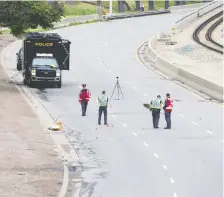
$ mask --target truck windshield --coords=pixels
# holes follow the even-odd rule
[[[32,64],[32,66],[53,66],[57,67],[58,66],[57,62],[55,58],[34,58]]]

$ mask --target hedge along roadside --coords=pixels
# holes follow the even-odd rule
[[[153,66],[161,71],[166,74],[177,80],[182,82],[192,87],[197,90],[206,94],[220,101],[224,101],[223,96],[223,87],[213,83],[194,74],[187,71],[183,69],[179,68],[170,62],[166,60],[159,56],[153,48],[154,48],[157,42],[157,38],[155,37],[148,41],[148,46],[147,46],[145,51],[145,55],[147,59],[152,65]]]

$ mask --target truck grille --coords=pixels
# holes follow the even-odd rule
[[[56,71],[52,70],[36,70],[36,77],[56,77]]]

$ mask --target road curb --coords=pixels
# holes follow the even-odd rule
[[[186,71],[186,70],[179,68],[172,63],[164,59],[159,55],[157,53],[153,48],[154,48],[157,42],[157,37],[154,37],[148,41],[148,44],[145,51],[145,56],[147,59],[147,61],[151,63],[153,67],[157,68],[158,69],[165,74],[166,74],[177,80],[182,82],[197,90],[218,100],[223,102],[224,101],[223,94],[223,87],[213,83],[194,74]]]
[[[140,17],[145,16],[156,15],[163,14],[167,14],[171,13],[169,9],[168,10],[156,11],[151,11],[140,13],[135,13],[125,14],[109,15],[104,15],[103,18],[105,20],[109,20],[107,21],[112,20],[122,19],[129,18]]]
[[[69,169],[73,167],[79,163],[79,158],[76,152],[67,138],[64,132],[62,131],[54,132],[56,131],[51,131],[47,128],[51,125],[56,122],[53,118],[47,111],[39,102],[38,100],[31,92],[27,87],[23,86],[19,87],[18,85],[14,84],[15,86],[27,102],[31,107],[33,111],[37,116],[40,121],[40,123],[46,130],[46,132],[48,132],[52,138],[53,143],[57,146],[60,155],[63,163],[64,172],[63,179],[63,183],[59,194],[58,197],[65,197],[69,183],[69,178],[70,176]],[[16,42],[18,42],[18,40],[4,47],[0,53],[0,64],[9,78],[11,77],[7,69],[7,67],[4,60],[4,55],[7,49],[8,49]]]

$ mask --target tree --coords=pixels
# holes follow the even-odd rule
[[[21,37],[25,32],[27,29],[32,28],[36,28],[39,26],[45,29],[48,28],[52,28],[53,26],[53,22],[55,22],[59,21],[64,14],[64,4],[62,3],[55,2],[33,1],[0,1],[0,26],[10,28],[12,34],[17,37]]]

